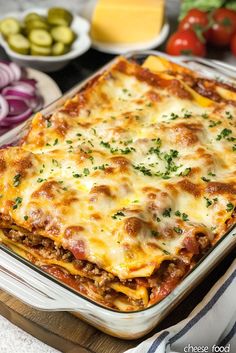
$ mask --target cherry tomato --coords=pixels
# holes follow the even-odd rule
[[[182,30],[184,31],[179,31],[172,34],[167,43],[166,47],[166,51],[168,54],[177,56],[180,55],[188,55],[201,56],[205,56],[206,52],[206,50],[205,46],[199,39],[195,32],[191,30]]]
[[[236,57],[236,33],[235,33],[231,40],[230,49],[231,47],[231,51]]]
[[[220,47],[229,45],[232,37],[233,35],[236,31],[236,11],[231,10],[223,8],[222,8],[215,10],[213,14],[213,21],[214,21],[213,25],[209,30],[209,42],[214,45]]]
[[[216,10],[215,9],[213,16],[215,21],[222,24],[227,25],[231,27],[234,34],[236,31],[236,11],[225,8],[220,8]]]
[[[181,21],[179,24],[178,30],[186,30],[191,29],[195,31],[201,31],[207,39],[207,31],[209,23],[208,15],[206,12],[196,9],[191,9],[187,14]]]

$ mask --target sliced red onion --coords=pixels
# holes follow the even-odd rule
[[[27,100],[25,100],[19,97],[13,96],[5,96],[6,101],[7,100],[9,107],[9,111],[8,115],[10,116],[14,115],[13,116],[19,115],[26,111],[29,107],[28,103],[27,105]]]
[[[14,77],[13,81],[17,81],[20,80],[21,76],[22,76],[22,72],[20,67],[15,63],[14,62],[10,62],[9,67],[10,68],[12,72]]]
[[[2,88],[8,85],[10,81],[9,75],[8,74],[4,69],[0,68],[0,88]]]
[[[35,89],[36,87],[37,81],[34,79],[25,78],[21,78],[17,83],[19,84],[24,83],[22,84],[26,83],[30,85]]]
[[[32,108],[33,112],[34,110],[35,112],[40,110],[41,108],[42,110],[44,99],[43,101],[43,97],[38,95],[37,97],[36,95],[36,97],[32,99],[27,101],[28,105]]]
[[[5,63],[0,63],[0,68],[5,71],[8,75],[9,77],[9,82],[11,82],[15,80],[15,76],[9,65],[8,65]]]
[[[14,96],[18,96],[26,99],[30,99],[35,98],[35,95],[33,90],[29,90],[26,88],[20,85],[16,85],[12,87],[12,86],[5,87],[2,91],[2,95],[7,96],[9,95]]]
[[[10,62],[0,60],[0,135],[10,128],[14,128],[18,124],[24,121],[31,116],[32,112],[40,110],[43,106],[43,99],[37,92],[36,86],[37,82],[36,80],[27,78],[26,70],[24,68],[20,68],[17,64]]]
[[[1,95],[0,96],[0,122],[7,116],[9,111],[9,107],[8,103],[5,98]]]
[[[22,122],[29,118],[32,114],[33,112],[31,108],[28,108],[26,111],[21,114],[20,114],[16,116],[9,116],[5,117],[4,122],[5,123],[9,123],[10,125],[15,124],[21,123]]]

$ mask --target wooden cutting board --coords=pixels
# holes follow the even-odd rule
[[[0,291],[0,314],[12,322],[40,340],[64,353],[121,353],[128,349],[134,347],[144,339],[131,341],[127,341],[112,337],[83,322],[71,314],[66,312],[50,312],[40,311],[32,308],[19,301],[5,292]],[[231,252],[208,276],[171,314],[148,335],[149,336],[169,326],[173,325],[186,317],[202,299],[216,281],[220,278],[230,265],[235,257],[235,253]]]

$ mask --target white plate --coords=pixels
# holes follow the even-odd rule
[[[109,44],[96,41],[95,42],[92,38],[92,47],[102,52],[110,54],[124,54],[131,51],[135,51],[146,50],[155,48],[159,46],[164,42],[167,37],[169,33],[170,27],[168,22],[165,22],[160,33],[153,39],[151,41],[132,44]]]
[[[36,80],[37,82],[37,86],[39,94],[43,97],[44,101],[43,107],[44,106],[45,107],[57,99],[62,95],[62,93],[60,89],[54,80],[46,74],[37,70],[31,68],[27,68],[26,70],[27,74],[27,78],[31,78]]]

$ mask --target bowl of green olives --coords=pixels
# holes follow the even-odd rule
[[[0,43],[3,47],[11,60],[22,66],[29,67],[46,72],[56,71],[62,68],[66,65],[73,59],[81,55],[90,48],[91,42],[89,34],[90,26],[89,22],[85,19],[77,15],[72,14],[69,10],[59,7],[54,7],[47,9],[35,9],[17,13],[9,13],[0,19]]]

